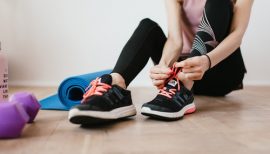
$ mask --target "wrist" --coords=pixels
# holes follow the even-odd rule
[[[158,65],[163,66],[169,67],[170,65],[170,63],[163,60],[164,61],[161,60]]]
[[[167,59],[163,58],[165,59],[161,59],[159,63],[159,65],[168,67],[172,67],[175,62],[177,62],[177,60],[173,59],[169,59],[171,60]]]
[[[204,60],[205,71],[206,70],[212,69],[211,68],[211,64],[212,66],[210,57],[206,54],[202,55],[202,56]]]

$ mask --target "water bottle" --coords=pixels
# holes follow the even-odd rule
[[[7,100],[8,98],[8,62],[6,54],[4,54],[1,50],[1,41],[0,44],[0,101]]]

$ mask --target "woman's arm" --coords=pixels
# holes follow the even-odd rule
[[[254,0],[237,0],[237,1],[234,7],[234,13],[232,21],[231,29],[231,33],[212,51],[208,53],[212,63],[212,64],[211,68],[226,58],[230,55],[238,48],[239,48],[242,42],[242,39],[246,31],[249,22],[252,6]]]
[[[234,13],[232,21],[231,30],[230,34],[220,43],[217,47],[207,54],[210,57],[211,61],[211,67],[215,66],[217,64],[226,58],[233,53],[236,49],[240,47],[242,40],[243,37],[248,25],[250,17],[252,6],[254,0],[237,0],[237,1],[234,7]],[[207,57],[205,56],[200,56],[198,57],[193,57],[181,62],[177,63],[175,67],[183,67],[183,73],[185,73],[185,77],[190,80],[201,80],[205,72],[209,67],[209,63]]]
[[[171,72],[169,68],[171,66],[177,61],[180,55],[182,48],[182,43],[181,20],[181,5],[180,0],[165,0],[167,14],[168,26],[168,37],[163,49],[162,56],[160,61],[159,64],[151,68],[150,73],[150,77],[153,81],[153,85],[159,88],[163,86],[164,82],[169,76]]]
[[[181,22],[181,5],[179,0],[165,0],[167,14],[168,26],[168,37],[164,47],[162,56],[160,61],[160,65],[171,66],[172,66],[173,63],[177,61],[180,55],[182,48],[182,41]]]

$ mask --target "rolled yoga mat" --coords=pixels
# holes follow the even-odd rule
[[[105,70],[97,72],[76,76],[70,77],[64,80],[60,85],[58,89],[58,93],[50,96],[41,100],[40,99],[41,109],[46,110],[68,110],[72,107],[78,104],[80,104],[80,102],[85,91],[91,81],[104,74],[108,74],[111,73],[111,70]]]

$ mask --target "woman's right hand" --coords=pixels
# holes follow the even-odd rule
[[[164,83],[167,78],[169,78],[172,72],[170,68],[168,66],[162,65],[157,65],[153,66],[150,70],[150,77],[152,80],[153,85],[155,86],[159,89],[160,89],[164,87]]]

